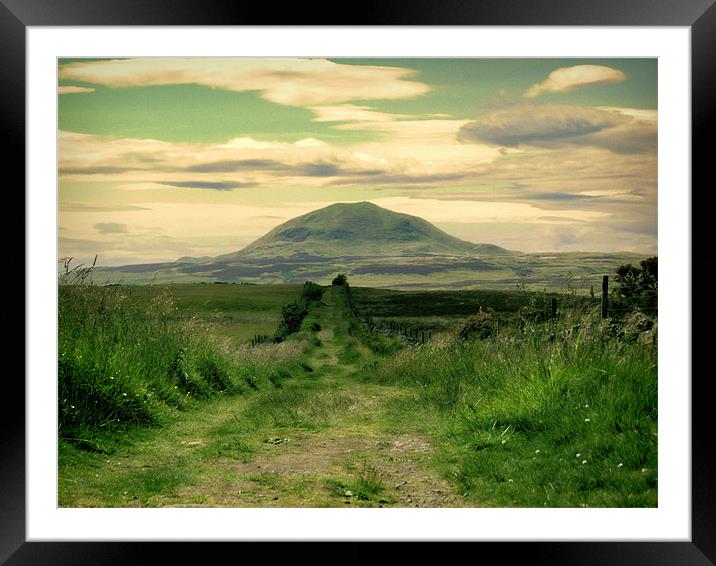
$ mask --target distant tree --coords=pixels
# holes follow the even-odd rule
[[[323,294],[324,288],[310,281],[306,281],[301,296],[304,301],[316,301],[320,300]]]
[[[344,273],[339,273],[332,281],[332,285],[337,286],[345,286],[347,283],[347,277]]]
[[[304,318],[308,314],[308,310],[303,304],[296,302],[295,302],[282,305],[282,318],[275,336],[273,338],[280,342],[288,336],[288,335],[298,331]]]
[[[615,280],[616,285],[611,294],[610,305],[616,312],[615,314],[638,310],[650,315],[656,315],[658,303],[658,258],[655,256],[641,261],[639,267],[628,264],[617,267]]]

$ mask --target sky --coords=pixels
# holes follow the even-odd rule
[[[60,255],[85,263],[98,255],[98,265],[119,265],[218,255],[239,250],[286,220],[333,203],[368,201],[394,211],[420,216],[452,235],[476,243],[490,243],[525,252],[622,251],[657,253],[657,59],[536,59],[414,58],[400,59],[140,58],[136,59],[60,59],[58,63],[58,234]]]

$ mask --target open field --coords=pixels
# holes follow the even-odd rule
[[[331,257],[307,256],[289,258],[269,259],[238,257],[217,258],[203,263],[185,262],[97,268],[94,280],[99,283],[110,282],[135,284],[209,282],[247,282],[267,284],[302,284],[306,279],[328,285],[334,275],[341,272],[349,275],[352,285],[364,287],[416,290],[443,289],[447,290],[488,289],[501,290],[522,287],[532,291],[572,292],[588,296],[591,286],[598,290],[602,275],[612,273],[621,264],[629,263],[638,264],[643,256],[627,253],[582,253],[516,254],[488,256],[480,258],[459,256]]]
[[[486,339],[465,341],[456,336],[454,326],[483,306],[516,318],[525,306],[541,311],[548,298],[521,292],[401,292],[350,287],[357,310],[435,329],[432,341],[415,346],[398,335],[374,332],[355,317],[348,304],[346,287],[330,286],[304,302],[308,310],[301,328],[281,342],[250,346],[245,342],[255,334],[274,335],[281,319],[282,305],[302,298],[303,286],[193,285],[64,289],[66,302],[61,304],[61,420],[59,452],[59,501],[61,506],[404,507],[655,506],[657,481],[656,330],[631,332],[602,322],[584,297],[577,309],[561,294],[559,318],[503,326]],[[115,422],[105,427],[107,414],[95,416],[97,399]]]
[[[293,300],[299,295],[302,285],[245,285],[196,283],[194,284],[159,284],[152,286],[123,286],[124,291],[130,293],[139,304],[147,305],[159,290],[171,296],[174,310],[172,317],[179,321],[192,321],[205,324],[207,332],[221,339],[230,339],[234,345],[249,341],[255,335],[272,335],[276,329],[281,317],[281,306]]]
[[[483,310],[491,310],[499,317],[501,325],[513,324],[526,314],[549,313],[552,299],[557,301],[558,310],[584,309],[599,304],[599,299],[574,293],[544,292],[521,290],[470,290],[412,291],[351,286],[355,309],[361,317],[371,317],[374,325],[385,323],[393,323],[422,332],[438,333],[451,331],[466,318]]]

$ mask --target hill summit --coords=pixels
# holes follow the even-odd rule
[[[368,202],[353,203],[337,203],[292,219],[280,225],[242,250],[220,257],[225,260],[230,257],[255,258],[268,258],[302,256],[338,257],[377,256],[409,256],[432,255],[450,256],[479,255],[501,255],[510,252],[498,246],[487,244],[475,244],[453,237],[421,218],[388,210]]]

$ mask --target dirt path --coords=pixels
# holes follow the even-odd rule
[[[437,472],[435,442],[417,422],[395,426],[390,413],[397,397],[407,394],[399,388],[360,382],[353,376],[357,369],[374,360],[373,354],[349,334],[344,301],[338,288],[329,288],[320,306],[310,312],[323,326],[317,334],[321,344],[310,352],[304,361],[315,370],[309,380],[296,378],[280,389],[248,399],[244,397],[228,398],[217,402],[208,413],[182,416],[167,430],[160,431],[118,457],[95,461],[92,473],[75,489],[65,489],[65,506],[207,506],[240,507],[461,507],[471,505]]]
[[[254,457],[245,462],[223,461],[227,477],[221,482],[210,486],[199,484],[188,487],[180,492],[180,497],[194,498],[200,494],[212,493],[205,504],[224,506],[322,507],[327,506],[461,507],[466,505],[464,498],[452,492],[452,486],[437,474],[432,463],[435,452],[431,437],[416,433],[387,433],[380,430],[387,403],[401,392],[394,388],[369,386],[351,381],[351,373],[374,357],[366,348],[349,335],[344,306],[338,289],[332,288],[324,296],[324,305],[311,314],[320,320],[323,329],[317,334],[322,345],[312,353],[307,363],[320,372],[320,380],[336,394],[349,396],[350,401],[340,419],[325,431],[313,432],[298,430],[286,432],[289,436],[266,442]]]

